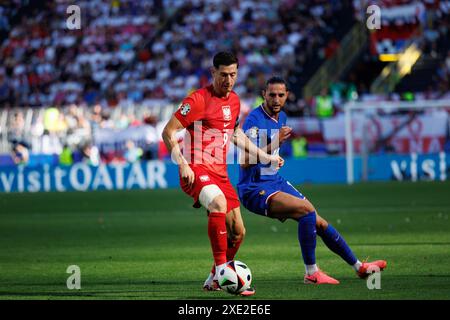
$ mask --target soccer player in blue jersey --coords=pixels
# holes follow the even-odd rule
[[[250,211],[257,214],[284,221],[290,218],[298,222],[298,238],[305,267],[304,284],[338,284],[339,281],[327,275],[317,267],[315,255],[316,241],[316,234],[320,236],[328,248],[337,254],[354,269],[359,277],[365,278],[373,271],[383,270],[387,264],[383,259],[371,262],[362,262],[356,258],[344,239],[326,220],[319,216],[311,202],[278,173],[278,167],[265,164],[248,154],[244,154],[245,159],[241,162],[239,182],[237,186],[238,194],[242,204]],[[282,111],[289,93],[286,82],[282,78],[272,77],[267,82],[263,92],[264,102],[250,113],[244,123],[243,129],[253,143],[270,154],[277,155],[279,151],[279,146],[290,137],[292,129],[286,126],[287,115]]]

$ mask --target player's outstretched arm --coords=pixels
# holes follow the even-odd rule
[[[162,133],[162,137],[165,144],[167,148],[171,155],[172,160],[180,166],[180,170],[181,178],[191,186],[194,182],[195,176],[187,161],[184,157],[179,146],[176,136],[176,133],[180,130],[184,129],[184,127],[176,117],[172,116],[168,123],[166,125]]]
[[[234,144],[244,151],[245,155],[245,163],[254,164],[259,162],[264,164],[271,163],[275,164],[278,168],[284,165],[284,159],[277,155],[272,155],[257,147],[246,135],[241,128],[236,128],[232,140]]]

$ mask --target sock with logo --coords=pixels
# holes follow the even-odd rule
[[[226,224],[225,213],[217,212],[211,212],[208,216],[208,234],[213,254],[215,265],[218,266],[223,264],[227,262],[227,256],[226,258],[227,248],[227,233]]]
[[[314,210],[298,219],[298,238],[300,245],[305,266],[314,266],[316,262],[315,259],[316,237],[316,214]]]
[[[322,239],[328,248],[332,251],[337,254],[350,265],[354,266],[358,261],[344,239],[337,230],[335,230],[331,224],[329,224],[325,230],[318,228],[317,233]]]

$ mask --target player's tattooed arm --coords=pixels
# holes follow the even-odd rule
[[[165,144],[167,148],[171,155],[173,161],[180,166],[180,171],[181,177],[190,187],[194,182],[195,176],[187,161],[184,157],[181,151],[176,135],[177,131],[184,129],[184,127],[178,119],[173,115],[166,125],[162,133],[162,137]]]

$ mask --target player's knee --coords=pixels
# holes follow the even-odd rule
[[[315,212],[315,208],[313,207],[311,203],[304,201],[299,201],[295,208],[295,214],[296,218],[298,218],[311,213],[314,212]]]
[[[213,185],[208,185],[202,188],[199,197],[199,202],[210,212],[221,212],[226,213],[227,208],[227,204],[226,199],[223,193],[220,188],[216,185],[212,184]]]
[[[328,225],[327,221],[319,216],[317,216],[316,223],[316,229],[319,230],[323,230],[321,231],[327,230],[325,229],[329,226]]]
[[[225,197],[222,195],[218,195],[211,201],[208,207],[208,210],[211,212],[221,212],[226,213],[227,209],[227,203]]]

